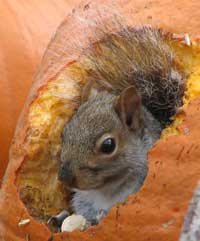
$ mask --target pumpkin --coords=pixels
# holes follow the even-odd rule
[[[0,161],[0,179],[2,178],[8,161],[8,151],[16,124],[17,119],[23,106],[32,82],[34,73],[41,60],[42,55],[56,28],[67,14],[79,1],[68,1],[62,0],[58,2],[45,0],[41,2],[36,0],[31,2],[23,1],[1,1],[0,4],[1,13],[0,34],[0,47],[1,51],[0,56],[0,68],[1,82],[0,89],[1,101],[0,108],[1,118],[0,122],[1,126],[0,131],[0,146],[1,150]]]
[[[198,111],[200,103],[200,85],[199,81],[200,69],[200,46],[197,40],[197,35],[199,26],[198,17],[200,4],[196,1],[187,2],[181,1],[174,2],[167,0],[153,2],[145,1],[118,1],[119,6],[113,6],[107,1],[98,0],[88,4],[82,4],[75,10],[66,19],[59,27],[56,34],[47,49],[18,124],[10,151],[10,159],[0,194],[0,237],[6,240],[92,240],[154,240],[178,240],[181,226],[188,202],[200,177],[200,165],[198,161],[200,140],[199,139],[200,115]],[[63,126],[74,113],[79,104],[77,100],[80,95],[80,90],[87,81],[88,77],[82,70],[78,62],[82,49],[101,38],[101,33],[94,32],[90,23],[93,18],[97,20],[97,25],[106,22],[115,15],[115,10],[119,8],[129,25],[148,24],[162,28],[166,31],[181,33],[189,33],[193,39],[192,45],[187,46],[175,40],[173,46],[189,75],[187,82],[187,89],[184,100],[185,115],[178,117],[170,127],[164,131],[162,139],[157,144],[149,153],[149,174],[142,189],[138,194],[130,196],[126,204],[114,207],[104,219],[96,226],[90,228],[84,232],[63,233],[53,234],[45,224],[48,217],[67,207],[67,194],[62,185],[57,180],[56,158],[60,148],[60,134]],[[111,26],[107,31],[115,31],[118,26]]]

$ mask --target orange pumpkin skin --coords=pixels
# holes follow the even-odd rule
[[[41,1],[35,0],[28,2],[23,0],[21,1],[1,1],[0,4],[1,13],[0,32],[0,74],[1,78],[0,85],[0,97],[1,95],[0,110],[1,115],[0,124],[0,154],[0,180],[1,180],[8,162],[8,151],[16,124],[18,118],[32,83],[34,74],[37,67],[41,61],[42,56],[46,47],[57,27],[70,10],[77,5],[80,0],[72,1],[67,1],[63,0],[59,1],[54,0],[50,2],[47,0]]]
[[[163,140],[152,150],[149,156],[150,169],[148,177],[140,193],[131,197],[126,205],[117,208],[113,208],[109,214],[98,226],[90,228],[84,232],[75,232],[71,234],[56,234],[53,240],[84,240],[126,240],[145,241],[150,240],[154,241],[159,240],[178,240],[180,229],[185,211],[199,177],[200,164],[198,163],[198,159],[200,152],[199,146],[200,142],[199,137],[199,133],[200,125],[199,121],[200,115],[198,111],[200,103],[200,99],[198,98],[190,104],[186,111],[186,115],[184,123],[180,127],[180,135],[175,137],[170,137],[167,141]],[[44,224],[40,224],[29,215],[27,210],[20,199],[15,182],[16,178],[16,172],[21,166],[24,159],[23,153],[18,156],[11,155],[0,194],[0,237],[8,241],[19,240],[47,240],[51,237],[51,233]],[[130,20],[133,15],[137,22],[149,23],[153,25],[160,26],[172,32],[185,32],[190,33],[196,39],[200,24],[198,20],[200,5],[197,1],[171,1],[167,0],[152,2],[142,1],[119,1],[124,14]],[[44,63],[43,68],[39,76],[42,81],[43,88],[55,73],[52,70],[49,65]],[[15,143],[15,147],[21,144],[27,130],[25,124],[20,131],[20,138]],[[19,220],[30,218],[30,223],[21,227],[18,226]],[[32,91],[32,100],[37,97],[38,89],[37,84]],[[61,62],[56,64],[58,67],[56,71],[60,71],[65,63]],[[189,135],[185,135],[184,128],[186,127],[190,129]],[[69,39],[76,36],[71,36],[70,33],[65,33]],[[77,28],[77,36],[79,37],[81,30]],[[30,101],[25,112],[30,108]],[[69,16],[68,22],[73,21]],[[96,8],[93,4],[91,8]],[[179,8],[179,14],[176,13]],[[186,24],[190,21],[190,25]]]

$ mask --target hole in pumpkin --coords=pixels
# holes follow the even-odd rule
[[[78,106],[76,97],[80,95],[80,88],[88,79],[88,73],[85,72],[78,63],[73,63],[64,70],[54,79],[49,82],[44,88],[40,90],[37,98],[32,103],[29,110],[29,121],[25,144],[24,148],[26,153],[23,163],[17,174],[16,182],[21,199],[33,217],[45,223],[50,217],[59,213],[63,210],[69,210],[69,194],[66,188],[57,178],[57,157],[60,150],[60,146],[61,142],[60,135],[64,125],[68,120]],[[196,42],[190,46],[186,46],[174,41],[173,47],[178,57],[184,66],[184,68],[189,77],[187,81],[187,89],[183,101],[185,105],[200,93],[200,86],[199,82],[200,72],[200,47]],[[178,126],[183,119],[183,115],[178,115],[171,125],[163,130],[162,138],[166,138],[171,135],[178,135]],[[71,93],[71,96],[74,101],[69,100],[69,97],[65,98],[66,93]],[[74,84],[75,81],[78,85]]]

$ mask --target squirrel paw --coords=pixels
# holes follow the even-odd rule
[[[62,211],[58,214],[49,218],[48,222],[47,220],[47,225],[48,225],[50,229],[56,232],[60,232],[61,231],[61,227],[64,220],[70,215],[68,211],[64,210]]]

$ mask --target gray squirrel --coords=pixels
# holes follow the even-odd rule
[[[113,34],[107,34],[104,39],[92,45],[84,52],[86,61],[81,63],[82,67],[87,74],[91,77],[82,90],[82,98],[80,106],[69,122],[65,124],[62,134],[62,143],[58,176],[60,180],[70,186],[73,192],[71,202],[73,213],[82,215],[92,224],[98,223],[111,207],[125,200],[129,195],[138,191],[142,186],[148,171],[147,156],[149,150],[159,138],[162,130],[171,122],[171,118],[176,114],[177,108],[181,106],[185,88],[185,77],[184,72],[170,44],[170,39],[159,30],[147,27],[127,28]]]

